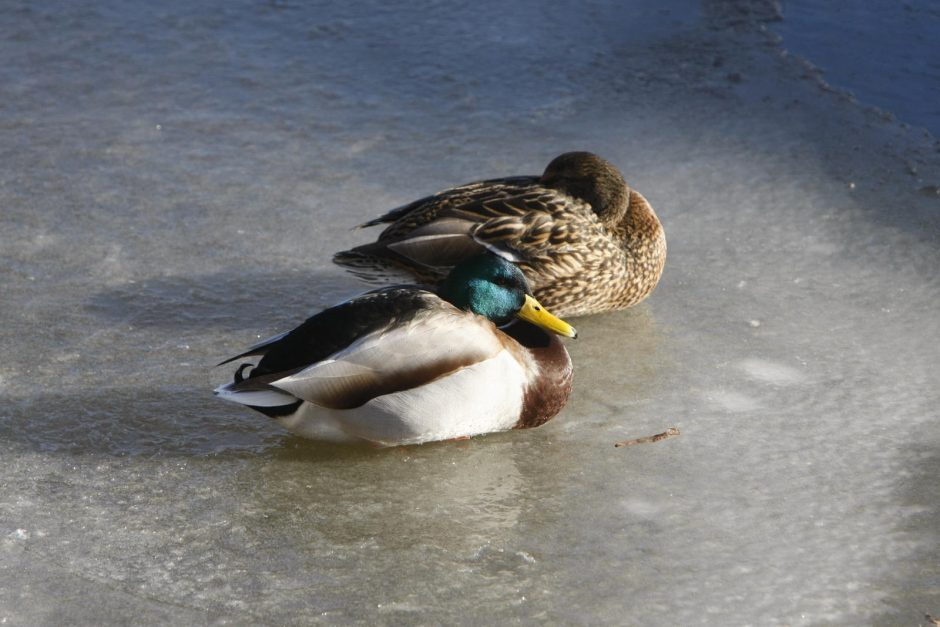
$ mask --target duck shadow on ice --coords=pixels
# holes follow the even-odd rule
[[[104,325],[118,328],[117,338],[127,337],[127,343],[99,349],[126,354],[126,375],[110,379],[105,387],[89,386],[87,390],[49,393],[6,400],[6,410],[0,417],[0,440],[23,444],[40,451],[81,454],[198,456],[226,452],[258,452],[292,439],[280,428],[247,412],[236,411],[213,398],[209,375],[215,362],[229,350],[223,343],[231,336],[236,344],[250,339],[237,332],[249,331],[259,333],[292,327],[310,314],[363,289],[363,285],[340,271],[273,272],[240,270],[199,275],[157,277],[106,288],[90,296],[84,308]],[[322,445],[312,457],[323,457],[350,447]],[[150,371],[140,363],[142,346],[158,346],[145,352],[151,367]],[[190,342],[192,350],[183,352],[174,348],[178,342]],[[181,364],[181,357],[193,364]]]
[[[877,586],[886,590],[883,605],[886,611],[870,620],[871,624],[929,624],[924,619],[925,612],[935,616],[940,615],[940,525],[940,482],[936,481],[940,473],[940,451],[928,445],[918,444],[908,451],[911,471],[905,482],[905,488],[898,493],[899,504],[898,534],[906,537],[919,539],[916,550],[909,561],[904,567],[892,569]]]
[[[57,454],[154,457],[165,456],[197,457],[215,455],[252,455],[283,446],[306,448],[310,460],[326,459],[350,453],[353,447],[308,442],[287,434],[274,423],[258,419],[247,412],[228,411],[222,403],[215,403],[210,390],[195,386],[191,388],[111,389],[100,392],[51,394],[8,401],[6,411],[0,418],[0,441],[19,444],[40,452]]]
[[[106,288],[92,295],[86,306],[87,311],[107,322],[143,327],[232,330],[248,329],[255,330],[271,324],[290,324],[369,287],[337,269],[275,272],[240,269],[209,274],[157,277]]]

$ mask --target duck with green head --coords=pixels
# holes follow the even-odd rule
[[[488,252],[457,264],[436,290],[414,285],[390,287],[372,291],[318,313],[293,330],[262,343],[220,364],[239,363],[231,382],[215,389],[219,397],[246,405],[273,418],[295,434],[315,439],[365,441],[388,446],[458,438],[491,432],[539,426],[561,411],[571,390],[572,366],[567,351],[557,336],[577,337],[574,328],[546,311],[531,294],[522,271],[507,261]]]

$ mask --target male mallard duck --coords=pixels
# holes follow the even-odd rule
[[[242,363],[234,374],[234,381],[214,390],[220,397],[249,406],[273,418],[295,434],[316,439],[363,440],[383,445],[396,445],[457,438],[504,430],[539,426],[558,413],[568,399],[573,372],[568,352],[554,333],[576,338],[574,328],[549,313],[530,294],[523,272],[504,259],[488,253],[459,263],[436,291],[409,285],[377,289],[318,313],[292,331],[263,342],[219,365],[258,355],[261,359]]]
[[[525,274],[537,299],[562,316],[582,315],[629,307],[643,300],[655,287],[662,272],[666,255],[665,235],[655,212],[643,196],[628,187],[619,171],[607,161],[588,152],[568,152],[553,159],[542,175],[486,180],[448,189],[393,210],[360,226],[390,223],[374,242],[335,254],[334,262],[367,279],[381,279],[401,269],[423,280],[435,281],[457,262],[487,249],[518,264]]]

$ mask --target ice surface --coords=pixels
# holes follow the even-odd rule
[[[940,184],[937,142],[830,89],[765,30],[775,5],[735,1],[518,3],[306,4],[292,1],[10,2],[0,17],[0,286],[0,395],[0,620],[5,624],[567,623],[661,625],[915,624],[940,610],[940,385],[940,201],[919,190]],[[539,172],[556,153],[592,149],[613,161],[656,208],[666,227],[670,252],[663,281],[648,302],[630,311],[577,320],[580,339],[569,344],[576,368],[574,397],[561,416],[540,429],[388,451],[328,446],[293,438],[258,415],[212,398],[209,365],[362,288],[328,263],[332,252],[364,241],[350,226],[421,194],[480,177]],[[615,449],[614,441],[661,432],[671,425],[683,434],[661,442]]]

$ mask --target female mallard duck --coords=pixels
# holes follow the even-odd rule
[[[643,196],[629,188],[614,165],[589,152],[570,152],[553,159],[542,175],[486,180],[455,187],[415,201],[360,226],[365,227],[390,222],[375,242],[335,254],[334,262],[367,279],[383,279],[400,269],[427,281],[437,280],[459,261],[487,249],[518,264],[526,276],[536,298],[561,316],[582,315],[629,307],[643,300],[655,287],[663,270],[666,254],[665,234],[655,213]]]
[[[255,346],[222,364],[257,355],[261,359],[242,363],[234,374],[234,381],[214,390],[220,397],[249,406],[273,418],[295,434],[316,439],[363,440],[383,445],[396,445],[457,438],[504,430],[539,426],[558,413],[568,399],[573,372],[568,352],[554,333],[576,338],[575,329],[546,311],[530,294],[523,273],[509,262],[489,253],[459,263],[435,292],[418,286],[389,287],[369,292],[314,315],[296,329]]]

